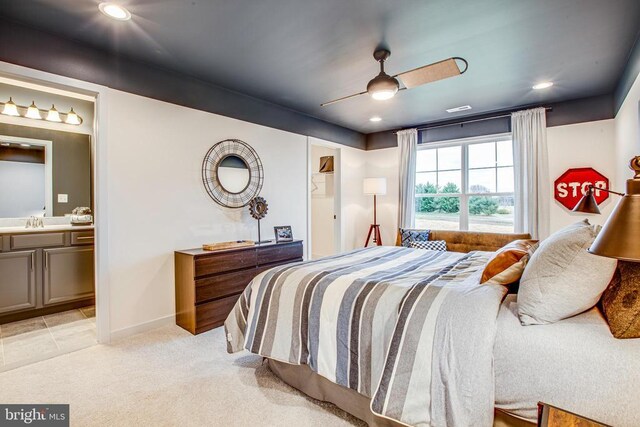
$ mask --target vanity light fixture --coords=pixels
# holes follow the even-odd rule
[[[34,101],[32,101],[32,103],[27,109],[27,113],[26,111],[25,117],[38,120],[41,120],[42,118],[40,111],[37,106],[36,106]]]
[[[2,112],[2,114],[10,116],[18,116],[20,115],[17,108],[17,105],[13,102],[11,96],[9,99],[4,105]]]
[[[47,121],[56,122],[62,122],[59,112],[56,110],[55,105],[52,104],[52,108],[48,111],[46,119]]]
[[[72,107],[68,114],[67,115],[65,122],[65,123],[70,124],[77,125],[81,124],[78,116],[74,111]]]
[[[552,86],[553,86],[554,83],[550,81],[545,81],[536,84],[532,86],[532,89],[536,90],[540,90],[548,88]]]
[[[40,120],[44,119],[51,122],[62,123],[73,125],[79,125],[83,123],[83,119],[76,113],[72,107],[68,113],[60,113],[53,104],[50,110],[40,110],[33,100],[30,106],[17,105],[13,101],[11,96],[8,101],[4,103],[0,102],[0,113],[5,115],[36,120]]]
[[[104,14],[109,17],[115,20],[122,21],[126,21],[131,19],[131,14],[128,10],[121,6],[116,4],[107,2],[103,2],[98,5],[99,10]]]
[[[19,145],[26,148],[32,147],[31,146],[30,144],[22,143]]]
[[[383,119],[382,118],[378,116],[374,116],[369,119],[372,122],[379,122]]]

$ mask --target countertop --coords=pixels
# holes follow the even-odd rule
[[[64,225],[47,225],[43,228],[26,228],[23,226],[0,227],[0,235],[3,234],[44,233],[50,232],[73,231],[79,231],[94,230],[94,225],[82,225],[77,226],[66,224]]]

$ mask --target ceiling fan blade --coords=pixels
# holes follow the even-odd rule
[[[332,104],[351,98],[362,95],[367,93],[367,91],[364,91],[362,92],[350,95],[333,100],[326,102],[321,104],[321,108],[322,107]]]
[[[453,57],[411,70],[394,76],[400,79],[406,88],[413,88],[422,85],[462,74],[468,70],[468,62],[462,58],[457,57]],[[461,70],[456,60],[464,61],[465,66],[464,70]]]

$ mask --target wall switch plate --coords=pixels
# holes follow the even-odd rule
[[[66,194],[58,194],[58,203],[68,203],[68,195]]]

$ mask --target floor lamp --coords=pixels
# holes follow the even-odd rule
[[[379,246],[383,245],[380,233],[380,227],[377,223],[376,200],[377,195],[385,195],[386,193],[387,185],[386,178],[365,178],[363,182],[363,191],[365,195],[373,195],[374,205],[374,213],[373,222],[370,226],[365,245],[366,248],[369,244],[370,240],[373,234],[373,242]]]

